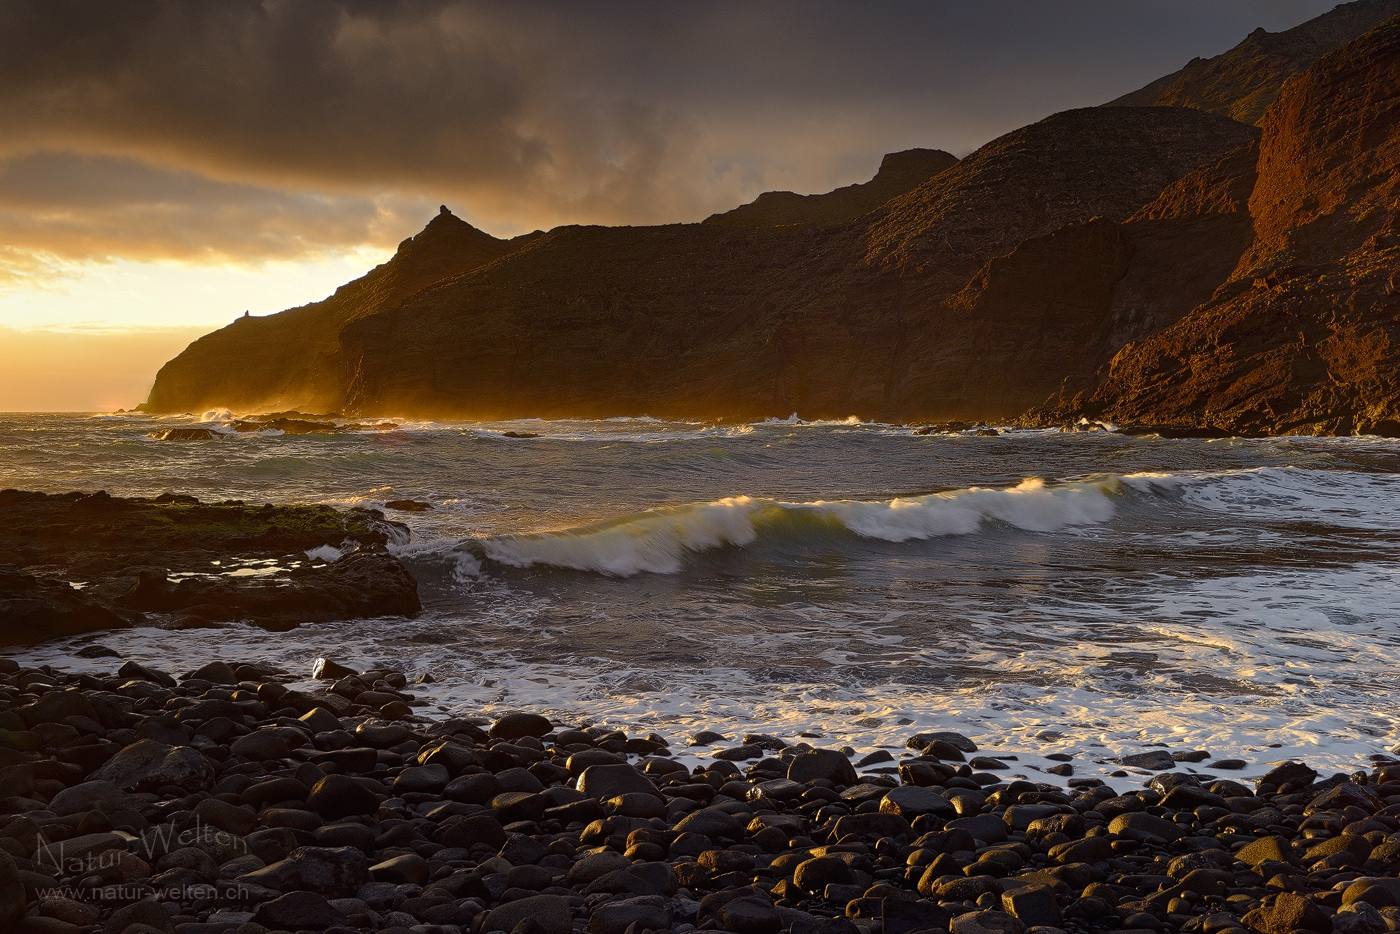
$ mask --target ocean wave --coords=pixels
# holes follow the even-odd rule
[[[999,522],[1025,531],[1046,532],[1109,521],[1115,513],[1113,498],[1121,484],[1116,476],[1053,486],[1036,477],[1005,489],[973,488],[879,501],[822,501],[795,503],[745,496],[728,497],[711,503],[661,508],[575,528],[549,532],[504,534],[476,541],[485,559],[512,567],[547,566],[600,573],[611,576],[679,572],[689,555],[727,546],[747,546],[766,536],[826,531],[895,543],[978,532],[987,522]]]

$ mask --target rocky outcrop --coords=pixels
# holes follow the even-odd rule
[[[142,619],[139,613],[122,613],[84,594],[65,581],[54,580],[26,573],[12,566],[0,566],[0,642],[0,646],[43,641],[92,631],[124,627]]]
[[[0,490],[0,607],[0,645],[34,643],[61,636],[142,623],[182,626],[240,620],[283,631],[302,622],[415,614],[420,608],[415,580],[383,546],[408,540],[408,529],[373,510],[339,511],[327,506],[249,506],[240,502],[204,504],[192,497],[168,495],[152,499],[122,499],[101,493],[60,495]],[[311,561],[305,552],[327,546],[349,555],[328,563]],[[229,573],[250,567],[264,573],[252,576]]]
[[[942,150],[913,149],[885,155],[877,173],[871,181],[839,188],[824,194],[801,195],[788,191],[763,192],[754,201],[729,211],[710,216],[703,223],[734,227],[765,227],[839,224],[857,218],[910,191],[957,163],[957,158]]]
[[[882,208],[844,224],[749,228],[704,224],[634,228],[564,227],[539,235],[506,256],[349,321],[339,331],[335,351],[315,353],[318,387],[334,387],[311,402],[310,410],[473,417],[654,415],[753,418],[798,411],[811,417],[952,418],[1008,417],[1045,398],[1061,384],[1057,369],[1072,343],[988,340],[988,335],[1036,331],[1028,322],[1053,310],[1024,311],[1009,304],[985,303],[973,328],[964,308],[946,305],[986,264],[1020,243],[1096,217],[1124,221],[1184,175],[1249,141],[1256,131],[1222,117],[1181,109],[1072,110],[1003,137]],[[151,398],[187,408],[179,394],[166,393],[163,373]],[[230,366],[211,363],[210,385],[235,377]]]
[[[1354,0],[1289,30],[1271,34],[1259,28],[1231,50],[1209,59],[1195,58],[1182,69],[1104,106],[1182,106],[1218,113],[1246,123],[1258,123],[1288,79],[1300,73],[1324,55],[1357,38],[1400,13],[1400,0]]]
[[[336,351],[338,330],[351,320],[391,306],[420,289],[442,279],[483,266],[529,241],[533,234],[506,241],[495,238],[458,219],[445,207],[419,234],[402,242],[391,260],[339,289],[326,300],[268,316],[243,316],[226,327],[199,339],[162,368],[143,410],[162,412],[198,412],[224,408],[245,412],[281,410],[303,407],[325,389],[320,383],[326,372],[319,364],[322,355]]]
[[[1255,183],[1247,203],[1252,236],[1228,278],[1209,299],[1173,325],[1121,350],[1095,390],[1062,397],[1038,416],[1045,421],[1089,417],[1168,430],[1250,434],[1400,434],[1400,384],[1395,364],[1400,346],[1400,86],[1400,18],[1323,58],[1284,90],[1264,120]]]

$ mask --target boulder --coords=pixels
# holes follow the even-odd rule
[[[605,800],[631,793],[643,793],[653,796],[657,795],[656,787],[646,775],[632,766],[624,764],[612,764],[610,765],[592,765],[584,769],[578,780],[578,790],[591,798]]]
[[[62,790],[54,795],[47,808],[59,816],[66,816],[82,812],[97,811],[108,813],[119,811],[141,810],[144,804],[141,800],[127,793],[108,781],[88,781]]]
[[[553,730],[553,726],[547,718],[537,714],[516,712],[504,715],[491,726],[488,732],[489,736],[510,740],[527,736],[536,737],[545,736]]]
[[[91,775],[90,780],[108,782],[120,789],[130,791],[139,788],[155,788],[165,785],[174,785],[195,790],[205,785],[213,775],[212,765],[200,752],[189,746],[172,747],[146,738],[125,747]]]
[[[521,922],[531,921],[538,926],[538,934],[572,934],[572,915],[568,899],[558,895],[542,894],[527,897],[509,902],[491,910],[487,915],[480,928],[481,934],[492,934],[496,932],[513,932]]]
[[[375,793],[349,776],[334,773],[317,781],[306,798],[307,807],[324,818],[331,820],[362,814],[372,814],[378,809],[380,800]]]
[[[996,910],[968,912],[954,918],[950,924],[950,934],[1023,934],[1025,927],[1022,922],[1005,912]]]
[[[846,861],[834,856],[823,856],[809,859],[799,864],[795,869],[793,880],[798,889],[811,895],[818,896],[824,892],[828,884],[849,885],[854,883],[856,878],[852,869]]]
[[[792,781],[805,784],[818,779],[825,779],[839,785],[850,785],[856,783],[857,777],[854,767],[843,753],[832,750],[816,750],[794,756],[790,762],[786,778]]]
[[[269,929],[285,931],[322,930],[326,928],[347,925],[347,916],[332,906],[323,895],[308,890],[289,893],[259,904],[254,912],[252,921]]]
[[[1299,932],[1317,932],[1321,934],[1331,934],[1332,924],[1329,914],[1314,901],[1291,892],[1282,892],[1276,896],[1272,904],[1255,909],[1244,915],[1241,920],[1247,926],[1264,934],[1295,934]]]
[[[880,801],[880,812],[898,815],[908,820],[923,814],[933,814],[937,816],[948,818],[956,816],[955,808],[946,798],[928,788],[912,785],[904,785],[889,791]]]

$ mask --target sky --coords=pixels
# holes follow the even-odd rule
[[[196,336],[250,310],[255,316],[314,301],[381,262],[446,204],[462,218],[499,237],[571,223],[644,224],[696,221],[776,188],[811,193],[870,178],[884,153],[914,147],[942,148],[961,157],[996,136],[1061,110],[1102,103],[1176,70],[1193,57],[1220,54],[1258,26],[1276,32],[1318,15],[1334,4],[1309,0],[954,0],[834,2],[466,2],[446,0],[0,0],[0,368],[0,410],[109,409],[142,401],[158,366]]]

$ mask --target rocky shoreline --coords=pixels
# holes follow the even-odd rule
[[[304,623],[386,616],[412,616],[421,609],[416,581],[385,546],[409,541],[409,528],[372,509],[341,510],[316,504],[254,505],[234,500],[205,504],[193,496],[169,493],[153,498],[117,498],[102,492],[53,494],[5,489],[0,496],[0,645],[31,644],[65,636],[140,624],[176,629],[248,622],[276,632]]]
[[[266,931],[412,931],[418,934],[615,934],[702,929],[748,934],[903,934],[924,930],[969,934],[1093,934],[1106,931],[1373,934],[1400,929],[1400,760],[1377,761],[1372,771],[1323,779],[1301,762],[1278,765],[1251,787],[1176,770],[1183,757],[1156,749],[1122,762],[1150,772],[1146,786],[1110,787],[1098,779],[1069,777],[1069,787],[999,777],[1006,767],[955,732],[911,736],[900,758],[883,749],[859,763],[881,771],[859,776],[848,753],[762,735],[630,736],[603,726],[555,723],[533,713],[429,721],[402,673],[318,665],[319,689],[290,690],[291,675],[258,665],[213,662],[178,678],[128,661],[109,674],[75,674],[0,659],[0,664],[0,930],[44,934],[262,934]],[[82,651],[90,659],[117,655],[95,643]]]

